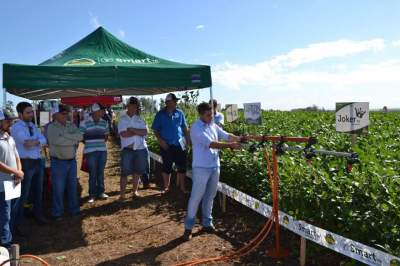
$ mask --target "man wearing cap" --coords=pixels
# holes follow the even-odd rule
[[[46,144],[46,140],[40,131],[32,121],[33,121],[34,112],[30,103],[26,102],[20,102],[16,107],[18,113],[19,119],[11,128],[11,134],[15,141],[18,152],[21,159],[22,169],[25,175],[21,188],[21,197],[14,201],[12,212],[12,226],[14,231],[20,231],[18,227],[23,219],[24,215],[24,206],[31,193],[32,199],[34,217],[39,224],[46,224],[47,222],[43,214],[43,173],[44,175],[41,157],[41,147]]]
[[[168,192],[170,184],[170,175],[172,172],[172,164],[175,163],[177,170],[177,182],[180,186],[181,190],[186,194],[185,182],[187,150],[187,145],[190,145],[190,137],[185,117],[183,112],[177,108],[177,103],[179,99],[173,93],[169,93],[165,98],[166,107],[159,111],[156,115],[152,125],[152,128],[161,148],[160,152],[162,157],[163,162],[162,171],[164,186],[162,193]]]
[[[127,109],[126,113],[122,115],[118,124],[118,130],[121,142],[121,160],[120,199],[124,201],[127,181],[129,175],[133,175],[133,198],[139,196],[138,192],[139,178],[148,172],[149,156],[145,137],[147,136],[148,132],[147,126],[144,121],[140,116],[140,105],[139,100],[135,97],[130,97],[127,104]]]
[[[71,215],[79,215],[79,205],[77,191],[77,174],[76,151],[79,143],[82,139],[82,134],[76,126],[67,119],[70,112],[68,106],[60,104],[58,108],[58,112],[54,114],[55,121],[49,124],[47,134],[51,160],[52,186],[53,195],[52,196],[53,201],[52,214],[55,220],[61,220],[64,212],[64,206],[63,202],[65,189],[67,190],[69,211]]]
[[[104,181],[104,171],[107,159],[107,150],[106,143],[109,133],[108,122],[102,119],[104,108],[99,104],[96,103],[91,106],[91,116],[82,122],[80,126],[81,133],[83,134],[84,148],[83,152],[86,157],[89,173],[89,203],[93,203],[96,198],[103,199],[107,199],[108,195],[103,192],[105,192]]]
[[[16,183],[20,183],[24,175],[14,139],[9,134],[9,129],[13,118],[12,115],[5,111],[0,111],[0,234],[1,246],[8,248],[10,248],[12,243],[12,235],[10,226],[11,208],[11,200],[6,200],[5,197],[4,181],[14,181]]]

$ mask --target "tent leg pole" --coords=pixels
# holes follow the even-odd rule
[[[213,94],[212,85],[210,88],[210,99],[212,111],[212,117],[214,120],[214,113],[215,109],[214,111],[213,100],[214,100],[213,98]]]
[[[6,88],[3,88],[3,109],[7,108],[6,107],[7,101],[7,95]]]
[[[33,105],[32,103],[33,107],[34,117],[34,122],[36,126],[37,127],[38,127],[37,114],[36,109],[37,111],[36,102],[37,101],[33,101]]]

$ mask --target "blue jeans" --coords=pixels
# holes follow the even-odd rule
[[[64,198],[64,193],[65,189],[67,190],[69,211],[71,215],[75,215],[79,213],[80,209],[78,200],[77,189],[77,164],[75,159],[69,160],[60,160],[52,158],[51,163],[52,187],[52,200],[53,204],[52,209],[52,215],[55,217],[59,217],[63,215],[64,211],[64,206],[63,202]]]
[[[94,197],[99,196],[105,192],[104,183],[104,171],[107,159],[107,151],[96,151],[85,154],[87,161],[88,168],[89,172],[89,196]]]
[[[12,243],[12,236],[10,227],[11,211],[11,200],[5,200],[5,194],[4,192],[0,192],[0,216],[1,236],[1,245],[7,248],[10,248]]]
[[[36,218],[41,218],[43,215],[43,173],[44,173],[41,159],[21,159],[22,169],[24,173],[24,178],[21,185],[21,194],[20,198],[15,199],[12,203],[11,222],[11,228],[18,225],[23,219],[24,215],[24,207],[31,193],[33,206],[33,211]]]
[[[148,172],[148,163],[149,157],[148,150],[147,148],[138,150],[133,150],[128,148],[124,148],[121,152],[121,176],[125,176],[124,177],[135,174],[141,176],[146,173]]]
[[[196,214],[201,200],[202,202],[202,224],[205,228],[213,225],[212,220],[212,215],[213,201],[216,195],[220,172],[220,167],[215,168],[193,168],[192,171],[192,189],[188,205],[188,210],[187,215],[185,219],[185,229],[191,230],[195,224]]]

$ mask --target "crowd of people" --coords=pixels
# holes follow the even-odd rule
[[[51,216],[56,222],[64,218],[64,195],[67,194],[68,212],[71,216],[80,215],[76,153],[80,142],[84,144],[83,152],[89,175],[88,187],[89,203],[93,203],[96,199],[108,199],[104,183],[104,172],[107,160],[107,141],[110,131],[110,122],[104,119],[105,109],[99,104],[93,104],[90,108],[90,115],[85,117],[77,127],[70,119],[70,108],[62,103],[53,111],[52,121],[41,130],[33,123],[34,112],[30,103],[22,102],[17,105],[18,118],[6,111],[0,111],[0,205],[1,245],[10,249],[13,234],[21,234],[21,223],[24,218],[24,207],[28,200],[33,204],[33,217],[42,226],[50,222],[44,215],[43,198],[44,166],[41,153],[44,146],[49,150],[51,166]],[[188,241],[192,236],[192,230],[199,205],[202,201],[202,227],[207,232],[213,232],[212,212],[213,200],[216,194],[220,171],[219,150],[226,148],[236,149],[240,147],[240,137],[228,133],[222,128],[224,121],[222,113],[217,112],[217,102],[201,103],[196,107],[200,118],[189,128],[183,111],[176,107],[179,99],[171,92],[165,99],[166,106],[157,113],[151,127],[159,143],[162,160],[162,175],[163,185],[159,194],[166,195],[170,189],[170,180],[174,164],[177,171],[177,183],[182,193],[188,193],[185,182],[187,167],[188,146],[192,147],[193,156],[192,167],[192,187],[188,204],[188,211],[184,223],[184,238]],[[128,177],[132,175],[133,197],[141,196],[137,192],[141,178],[145,189],[149,186],[149,154],[146,142],[146,138],[150,131],[140,113],[140,101],[135,97],[130,97],[126,105],[126,111],[121,116],[118,123],[118,130],[121,146],[120,200],[125,200]],[[12,181],[16,184],[22,183],[20,197],[10,200],[6,198],[4,181]]]

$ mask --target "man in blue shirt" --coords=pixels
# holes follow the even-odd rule
[[[47,222],[43,214],[43,200],[42,196],[43,192],[43,177],[44,171],[41,159],[41,147],[46,144],[46,140],[40,131],[32,121],[33,121],[34,112],[30,103],[26,102],[20,102],[16,107],[18,113],[19,119],[11,128],[11,134],[15,141],[18,152],[21,159],[22,169],[24,173],[24,177],[21,188],[21,197],[14,202],[12,210],[11,221],[13,228],[16,233],[20,232],[18,227],[22,220],[24,215],[24,206],[30,194],[32,195],[34,217],[39,224],[46,224]]]
[[[159,111],[156,115],[152,125],[152,128],[161,148],[160,151],[163,161],[162,172],[164,184],[163,190],[161,191],[163,194],[169,191],[170,181],[170,175],[172,172],[172,164],[175,163],[177,170],[177,182],[183,192],[186,193],[185,182],[187,163],[186,164],[187,156],[187,146],[190,145],[190,138],[188,129],[184,114],[180,109],[177,109],[177,103],[179,99],[173,93],[169,93],[165,98],[166,107]]]
[[[185,222],[185,227],[184,240],[190,240],[192,236],[192,229],[194,225],[197,211],[200,201],[202,202],[202,220],[203,230],[210,233],[216,231],[212,222],[212,216],[213,200],[216,195],[219,179],[220,169],[219,150],[224,148],[239,149],[241,146],[239,142],[241,138],[232,134],[227,133],[212,121],[212,109],[210,104],[203,102],[197,108],[200,118],[192,126],[190,132],[192,143],[193,158],[192,167],[192,178],[193,184],[188,206],[188,210]],[[219,141],[224,139],[224,143]]]

